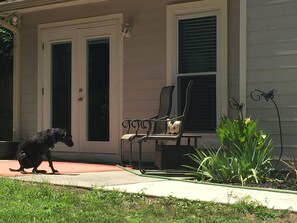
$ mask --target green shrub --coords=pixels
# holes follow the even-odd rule
[[[9,56],[9,54],[13,47],[13,36],[12,32],[9,31],[3,28],[0,28],[0,56]]]
[[[272,170],[271,158],[272,144],[271,140],[269,136],[264,135],[262,131],[257,131],[257,127],[258,121],[249,119],[240,120],[236,119],[231,119],[227,117],[222,117],[217,132],[218,139],[221,145],[219,149],[215,149],[210,147],[205,147],[205,149],[196,149],[196,154],[187,154],[194,162],[197,166],[185,166],[190,169],[190,174],[195,176],[200,179],[214,182],[229,183],[240,183],[243,185],[249,182],[255,182],[257,183],[264,180],[265,178]]]

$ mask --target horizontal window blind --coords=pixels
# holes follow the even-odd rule
[[[189,19],[179,20],[178,25],[178,48],[179,52],[178,61],[178,71],[181,75],[181,73],[211,72],[217,71],[216,70],[216,16],[211,16],[207,17]]]
[[[181,114],[185,101],[185,92],[187,85],[190,80],[194,81],[191,93],[190,106],[185,128],[185,132],[215,132],[217,120],[216,115],[216,91],[217,47],[216,16],[210,16],[206,17],[203,17],[179,20],[178,23],[178,77],[177,81],[178,85],[178,110]],[[186,74],[191,73],[191,76]]]

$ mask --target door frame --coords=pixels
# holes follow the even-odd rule
[[[110,25],[116,26],[117,30],[116,36],[117,50],[116,54],[117,60],[116,72],[118,80],[118,102],[117,100],[119,110],[118,113],[118,120],[121,120],[123,116],[123,41],[121,33],[121,27],[123,23],[123,14],[121,13],[102,16],[100,16],[81,19],[70,20],[58,22],[44,24],[38,25],[38,102],[37,127],[39,131],[44,130],[44,109],[43,105],[44,101],[44,85],[43,87],[44,79],[44,69],[45,63],[44,48],[44,44],[43,42],[45,34],[53,32],[57,32],[65,30],[69,30],[77,28],[83,28],[102,27]],[[112,153],[119,154],[119,145],[120,141],[115,142],[117,148],[110,152]],[[118,125],[117,132],[112,134],[120,135],[121,128],[120,124]],[[94,153],[94,151],[86,151],[72,151],[75,152],[90,152]]]

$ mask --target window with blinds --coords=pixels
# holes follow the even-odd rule
[[[217,20],[216,16],[206,16],[208,17],[203,17],[187,19],[182,19],[178,20],[178,73],[177,77],[178,91],[178,110],[181,114],[184,104],[185,94],[185,88],[190,80],[194,80],[194,84],[192,90],[189,112],[185,128],[185,132],[214,132],[216,127],[216,83],[217,61]]]

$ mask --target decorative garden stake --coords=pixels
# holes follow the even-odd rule
[[[280,139],[281,149],[280,153],[279,158],[275,166],[276,167],[280,161],[281,157],[282,157],[283,149],[282,129],[281,126],[280,116],[278,107],[274,100],[274,97],[276,93],[276,90],[274,89],[271,90],[267,93],[264,92],[260,90],[256,89],[252,90],[254,91],[251,91],[250,95],[252,99],[252,100],[256,101],[260,101],[262,95],[267,102],[270,100],[272,101],[276,109],[278,118],[279,129]]]
[[[238,111],[239,117],[242,121],[243,119],[243,114],[242,112],[244,105],[243,103],[239,104],[236,100],[237,99],[231,98],[229,100],[229,106],[233,109],[239,110]]]

